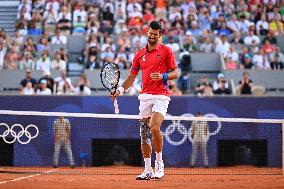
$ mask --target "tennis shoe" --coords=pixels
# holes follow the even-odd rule
[[[152,169],[152,168],[149,170],[144,170],[144,172],[136,177],[136,180],[149,180],[154,178],[154,173]]]
[[[155,176],[154,174],[155,179],[160,179],[164,177],[164,165],[163,161],[157,161],[156,159],[155,164]]]

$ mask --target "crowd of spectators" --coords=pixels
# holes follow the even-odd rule
[[[0,69],[17,69],[49,71],[53,70],[68,71],[68,49],[63,46],[67,44],[69,35],[83,35],[86,41],[86,46],[77,60],[87,69],[98,69],[107,61],[115,61],[121,69],[129,69],[135,53],[147,43],[147,26],[151,20],[160,20],[163,26],[163,37],[161,41],[172,49],[175,54],[181,70],[181,81],[190,71],[190,59],[183,58],[195,52],[218,53],[223,57],[226,69],[255,69],[266,70],[283,69],[284,56],[275,37],[284,35],[284,0],[146,0],[21,0],[19,5],[15,35],[9,37],[4,30],[0,30]],[[218,74],[217,85],[200,85],[207,76],[201,78],[195,89],[196,95],[231,94],[227,81],[221,82]],[[181,88],[181,83],[175,84],[171,83],[171,88],[175,89],[175,94],[179,95],[186,91]],[[52,45],[63,45],[55,51]],[[33,36],[39,36],[39,42],[35,41]],[[40,85],[45,85],[45,81],[41,81]]]

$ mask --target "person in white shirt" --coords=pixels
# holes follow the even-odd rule
[[[241,30],[241,25],[239,21],[237,20],[237,16],[234,14],[233,14],[230,21],[227,23],[227,27],[234,32],[240,32]]]
[[[259,49],[258,53],[254,55],[252,61],[255,66],[256,64],[256,68],[262,70],[269,70],[271,69],[269,59],[268,61],[268,56],[264,55],[263,50],[261,49]]]
[[[47,82],[44,78],[42,81],[41,79],[40,87],[41,88],[37,89],[36,94],[39,95],[52,95],[52,93],[50,89],[48,88],[47,87]]]
[[[83,95],[81,96],[86,95],[91,95],[91,89],[83,84],[81,84],[81,85],[75,88],[74,93],[76,95]]]
[[[260,40],[258,36],[254,34],[254,30],[252,29],[249,30],[249,35],[244,38],[244,43],[247,45],[252,45],[252,41],[255,41],[256,44],[260,44]]]
[[[258,33],[259,33],[261,29],[266,30],[268,31],[269,27],[269,25],[267,21],[266,20],[266,14],[262,14],[261,19],[262,20],[257,21],[256,25],[256,29]]]
[[[167,46],[171,48],[174,53],[175,53],[179,52],[180,48],[179,44],[176,42],[175,41],[174,37],[173,36],[169,36],[169,43],[165,44]]]
[[[59,12],[60,8],[60,4],[57,0],[53,0],[51,1],[46,3],[45,9],[48,10],[52,8],[54,11]]]
[[[35,93],[35,91],[33,87],[31,82],[27,82],[26,85],[20,92],[21,95],[34,95]]]
[[[67,37],[61,34],[61,30],[60,29],[56,29],[55,33],[55,37],[54,35],[51,40],[51,44],[67,44]]]
[[[215,50],[215,52],[221,55],[226,56],[224,55],[228,54],[230,46],[230,45],[227,41],[226,35],[225,34],[221,34],[220,40],[221,41],[217,43]]]
[[[41,57],[36,63],[36,70],[46,71],[50,71],[51,69],[51,62],[49,57],[48,56],[48,52],[44,50],[43,52],[42,50],[42,54]]]
[[[207,122],[205,121],[193,121],[191,125],[191,129],[192,147],[191,166],[194,167],[196,162],[198,150],[199,147],[201,147],[202,156],[204,163],[205,167],[208,167],[208,162],[207,149],[207,142],[209,138],[209,127]],[[199,111],[196,115],[196,117],[203,117],[204,115],[200,112]]]
[[[80,9],[76,9],[73,13],[73,16],[74,22],[78,22],[78,17],[82,18],[81,19],[80,21],[85,23],[87,20],[87,11],[86,13],[84,4],[81,4],[80,7]]]
[[[56,70],[65,71],[66,70],[66,66],[67,66],[65,61],[61,59],[61,55],[60,52],[57,51],[55,54],[55,57],[51,64],[51,68],[52,70]]]
[[[55,81],[57,85],[57,94],[71,94],[73,92],[74,88],[72,84],[71,79],[67,77],[67,75],[66,71],[62,71],[60,77],[55,78]]]

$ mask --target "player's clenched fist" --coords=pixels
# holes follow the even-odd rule
[[[157,72],[153,72],[155,73],[151,73],[150,76],[152,80],[162,80],[163,78],[162,74],[161,74]]]

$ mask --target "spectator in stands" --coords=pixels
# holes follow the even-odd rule
[[[264,42],[263,46],[262,44],[262,49],[264,53],[264,54],[268,54],[268,55],[274,52],[275,50],[275,46],[271,44],[269,40],[267,38]]]
[[[227,70],[234,70],[238,69],[238,63],[237,62],[233,60],[231,56],[230,56],[224,60],[227,62],[225,62],[225,66]]]
[[[216,45],[215,52],[223,56],[226,56],[224,55],[228,54],[230,48],[230,44],[227,42],[227,38],[225,34],[222,33],[220,37],[220,39],[221,41]]]
[[[271,61],[270,66],[272,70],[283,70],[284,64],[283,66],[283,61],[281,61],[279,54],[277,54],[273,57],[275,58]]]
[[[32,77],[31,76],[31,70],[26,70],[26,74],[24,79],[21,80],[20,85],[20,90],[21,92],[23,88],[26,87],[27,83],[30,82],[32,83],[32,87],[35,89],[37,86],[36,87],[37,81]]]
[[[94,21],[90,20],[87,24],[87,34],[89,35],[98,33],[100,29],[100,22],[95,20]]]
[[[249,30],[249,27],[251,24],[249,20],[247,20],[247,16],[245,14],[241,14],[240,17],[241,32],[244,34],[247,34]]]
[[[49,88],[53,94],[54,86],[54,80],[51,76],[51,73],[48,71],[44,71],[43,77],[40,78],[38,83],[41,83],[42,80],[46,80],[47,86],[47,88]]]
[[[202,42],[200,46],[200,51],[206,53],[211,53],[213,50],[213,44],[210,37],[206,36],[204,38],[203,36]]]
[[[249,77],[249,73],[247,72],[243,72],[243,76],[241,81],[239,81],[239,84],[240,94],[252,94],[252,90],[253,84],[252,86],[252,81]]]
[[[237,63],[238,61],[239,63],[239,56],[237,52],[235,50],[234,46],[230,46],[228,53],[223,57],[226,59],[231,58],[232,60],[233,61]]]
[[[219,73],[217,76],[217,80],[215,82],[214,80],[213,87],[213,91],[215,91],[220,88],[221,88],[221,86],[224,82],[224,87],[228,89],[229,87],[229,85],[225,78],[223,73]]]
[[[55,36],[52,37],[51,42],[53,44],[67,44],[67,37],[61,34],[61,29],[57,28],[55,32]]]
[[[34,56],[35,56],[37,49],[36,51],[37,47],[36,44],[33,39],[32,37],[28,37],[25,42],[24,45],[24,51],[28,51],[29,52]]]
[[[50,50],[50,46],[48,40],[48,38],[43,36],[40,38],[38,45],[37,43],[37,50],[40,54],[42,51],[48,51]]]
[[[80,79],[78,81],[76,86],[79,87],[77,86],[83,85],[90,88],[91,87],[91,83],[89,79],[87,77],[86,73],[82,72],[80,76]]]
[[[97,56],[95,55],[90,55],[88,58],[87,65],[86,63],[86,68],[91,70],[98,69],[102,67],[102,63],[97,60]]]
[[[79,81],[77,82],[77,86],[74,91],[74,94],[77,95],[91,95],[91,91],[90,86],[91,88],[91,84],[90,80],[87,79],[86,73],[82,72]]]
[[[183,49],[189,52],[195,52],[197,51],[196,42],[194,39],[195,39],[192,35],[190,31],[187,31],[186,34],[185,38],[183,42]]]
[[[127,17],[126,12],[126,0],[116,0],[118,1],[114,1],[114,16],[115,20],[120,20],[118,19],[126,20]]]
[[[116,42],[116,45],[117,49],[121,49],[120,50],[122,49],[128,51],[131,49],[131,39],[130,41],[128,34],[127,36],[127,32],[123,31],[118,38]],[[116,51],[113,48],[114,52]]]
[[[261,16],[261,20],[257,21],[256,26],[256,31],[257,35],[267,35],[268,33],[269,27],[268,23],[266,19],[266,14],[262,14]]]
[[[242,38],[240,34],[240,32],[234,32],[232,36],[232,38],[230,42],[232,46],[237,46],[244,43]]]
[[[265,44],[265,41],[268,40],[270,44],[275,45],[277,45],[278,44],[277,39],[275,36],[275,31],[271,30],[269,30],[268,34],[265,36],[263,40],[263,44]]]
[[[234,14],[230,17],[232,18],[228,21],[227,26],[230,31],[234,33],[236,32],[240,32],[241,30],[241,25],[237,18],[236,14]]]
[[[4,68],[4,61],[6,56],[7,50],[7,45],[6,47],[0,39],[0,70]]]
[[[175,40],[174,36],[169,36],[168,40],[169,40],[167,44],[164,44],[167,46],[171,48],[174,53],[178,53],[180,50],[180,46],[179,45]]]
[[[47,87],[47,82],[44,78],[43,81],[42,79],[39,85],[39,89],[37,89],[36,94],[39,95],[52,95],[52,94],[51,90]]]
[[[35,91],[33,87],[31,82],[29,80],[26,84],[25,88],[24,86],[23,88],[20,92],[20,95],[34,95],[35,93]]]
[[[59,4],[58,0],[52,0],[48,2],[47,1],[45,8],[45,10],[50,10],[51,9],[55,11],[53,12],[59,12],[60,8],[60,2]]]
[[[67,95],[72,94],[74,88],[72,84],[71,80],[67,75],[66,71],[62,71],[60,77],[55,78],[55,80],[57,87],[57,94],[62,95]]]
[[[17,20],[15,28],[17,30],[19,30],[20,34],[24,36],[25,34],[26,36],[28,32],[27,29],[27,22],[19,20]]]
[[[36,27],[36,22],[32,20],[28,22],[28,35],[41,35],[42,34],[42,30],[41,29]]]
[[[57,20],[57,28],[61,30],[64,34],[65,35],[69,35],[71,32],[72,24],[71,19],[72,21],[71,17],[71,13],[69,11],[67,6],[62,6],[61,11],[59,13]]]
[[[279,60],[280,62],[284,62],[284,54],[280,51],[280,47],[277,47],[276,45],[275,50],[275,51],[271,53],[270,52],[269,58],[270,62],[273,62],[275,58],[275,56],[279,56]]]
[[[242,69],[253,69],[254,67],[254,65],[251,61],[251,56],[249,54],[245,54],[244,57],[244,62],[241,62],[240,67]]]
[[[52,70],[56,70],[65,71],[67,67],[67,63],[63,60],[62,61],[60,53],[61,52],[57,51],[54,56],[54,59],[51,63],[51,68]]]
[[[65,48],[61,47],[59,50],[60,56],[61,56],[61,60],[65,61],[67,65],[68,61],[67,52]]]
[[[19,69],[26,70],[35,70],[35,63],[30,52],[25,52],[23,58],[22,56],[22,60],[19,63]]]
[[[212,90],[212,85],[209,81],[207,75],[203,75],[200,79],[195,88],[195,94],[198,96],[204,96],[202,95],[206,96],[205,95],[211,96],[211,92],[213,95]]]
[[[36,63],[36,70],[49,71],[51,70],[51,61],[49,57],[48,56],[48,52],[44,50],[43,52],[42,50],[41,56],[37,62]]]
[[[18,7],[18,12],[20,12],[21,11],[24,6],[25,8],[28,12],[31,12],[32,8],[32,1],[28,0],[23,0],[21,1],[20,2],[20,3]]]
[[[14,35],[11,39],[11,44],[22,45],[24,43],[24,39],[23,34],[22,36],[20,32],[17,28]]]
[[[275,32],[275,35],[283,35],[284,30],[282,20],[281,22],[281,18],[280,14],[276,14],[274,18],[270,23],[269,21],[269,30],[271,30]]]
[[[182,92],[177,86],[175,82],[171,80],[170,81],[169,79],[168,84],[170,91],[170,95],[173,96],[182,96],[183,93]]]
[[[265,70],[270,69],[270,63],[268,59],[268,56],[267,56],[263,54],[263,50],[261,49],[259,49],[258,53],[253,56],[252,62],[256,67],[256,69]]]
[[[254,30],[252,29],[250,29],[248,34],[249,35],[245,37],[244,40],[245,45],[249,45],[248,46],[252,45],[252,43],[254,40],[257,45],[260,44],[260,40],[258,36],[254,34]]]
[[[31,13],[28,11],[27,10],[25,7],[22,7],[20,11],[19,13],[18,11],[17,19],[23,21],[30,21],[31,19]]]
[[[58,11],[57,12],[54,6],[49,6],[49,8],[48,9],[44,11],[43,18],[43,23],[46,24],[55,24],[57,23]]]
[[[16,69],[18,69],[18,65],[21,58],[21,57],[19,53],[18,51],[17,53],[17,46],[12,46],[10,50],[8,52],[6,56],[6,61],[4,65],[4,68],[7,69],[11,70]]]

